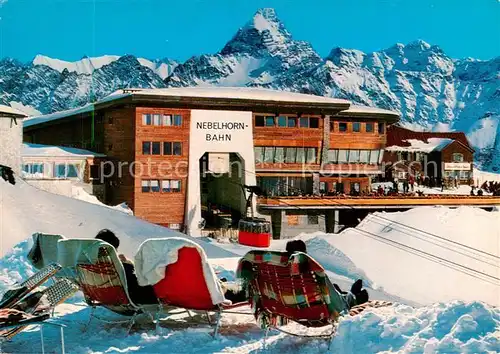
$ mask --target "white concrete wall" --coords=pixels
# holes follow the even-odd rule
[[[16,174],[20,177],[21,165],[22,130],[22,119],[18,118],[16,120],[17,124],[10,118],[0,116],[0,164],[11,167]]]
[[[252,112],[226,111],[200,110],[192,110],[191,112],[188,180],[185,224],[187,228],[187,233],[194,236],[202,234],[198,226],[201,219],[200,171],[199,166],[199,159],[207,152],[222,153],[237,153],[244,162],[244,176],[243,183],[249,185],[256,185],[255,164],[253,140]]]

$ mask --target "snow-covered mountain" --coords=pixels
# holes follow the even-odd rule
[[[256,86],[350,99],[357,103],[401,111],[403,123],[414,129],[439,130],[465,130],[471,142],[477,149],[476,155],[483,169],[500,171],[500,57],[486,61],[450,58],[437,46],[432,46],[421,40],[404,45],[399,43],[387,49],[371,53],[365,53],[355,49],[334,48],[326,58],[321,58],[307,42],[294,40],[273,9],[261,9],[233,37],[218,53],[195,56],[180,64],[168,59],[149,60],[132,56],[106,56],[95,58],[85,58],[76,62],[67,62],[38,55],[32,63],[24,64],[7,57],[0,61],[0,103],[35,109],[43,113],[74,107],[107,95],[119,88],[132,87],[177,87],[198,85],[211,86]]]

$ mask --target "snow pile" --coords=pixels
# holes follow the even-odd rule
[[[474,181],[475,185],[481,187],[484,182],[494,181],[496,182],[500,182],[500,174],[496,173],[487,172],[476,169],[473,170]]]
[[[22,156],[25,157],[97,157],[104,157],[105,155],[82,149],[66,147],[58,146],[47,145],[27,143],[23,143],[22,150]]]
[[[99,201],[95,196],[88,193],[82,187],[76,186],[72,186],[72,198],[73,198],[90,203],[109,208],[128,214],[133,216],[133,212],[126,203],[122,203],[118,205],[114,206],[109,206]]]
[[[419,303],[428,304],[438,301],[449,301],[456,300],[473,301],[480,300],[495,306],[499,306],[500,292],[500,246],[500,231],[499,227],[500,215],[498,211],[490,212],[470,207],[462,207],[455,209],[440,207],[420,207],[405,212],[391,213],[374,212],[367,217],[356,228],[348,229],[337,235],[324,235],[320,237],[344,253],[378,286],[388,292]]]
[[[454,140],[447,138],[429,138],[426,142],[416,139],[408,139],[403,141],[410,144],[410,146],[405,146],[403,147],[394,145],[386,147],[386,151],[399,151],[418,152],[422,152],[429,153],[433,151],[438,151],[450,144]]]
[[[124,254],[132,259],[140,245],[145,239],[176,236],[188,238],[197,242],[204,248],[209,258],[231,257],[235,254],[175,231],[149,223],[117,210],[46,192],[33,187],[18,178],[14,186],[0,179],[0,256],[4,255],[18,243],[27,239],[35,232],[61,234],[69,238],[93,238],[100,229],[107,228],[114,231],[121,240],[120,252]]]

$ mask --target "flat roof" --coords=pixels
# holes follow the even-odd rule
[[[78,108],[30,118],[24,123],[25,128],[49,124],[54,124],[62,119],[113,106],[130,104],[138,106],[165,107],[195,109],[210,109],[251,111],[255,113],[290,113],[325,114],[335,115],[342,111],[342,115],[369,117],[376,116],[386,120],[395,121],[399,120],[399,113],[370,107],[354,106],[347,100],[328,97],[258,88],[238,87],[188,87],[186,88],[145,89],[122,89],[92,104],[88,104]]]
[[[395,121],[399,120],[400,114],[399,112],[373,107],[358,105],[352,105],[346,110],[341,111],[336,115],[340,116],[355,117],[366,117],[383,116],[390,119],[392,118]]]
[[[105,155],[82,149],[66,147],[58,146],[47,145],[27,143],[23,143],[21,154],[22,157],[83,157],[105,157]]]
[[[13,108],[9,106],[4,105],[0,105],[0,118],[5,117],[7,117],[12,118],[10,117],[18,118],[22,118],[28,116],[25,113]]]

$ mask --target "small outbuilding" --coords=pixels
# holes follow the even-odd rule
[[[0,165],[8,166],[17,174],[19,175],[21,170],[21,150],[23,135],[23,119],[28,115],[9,106],[0,105]]]

